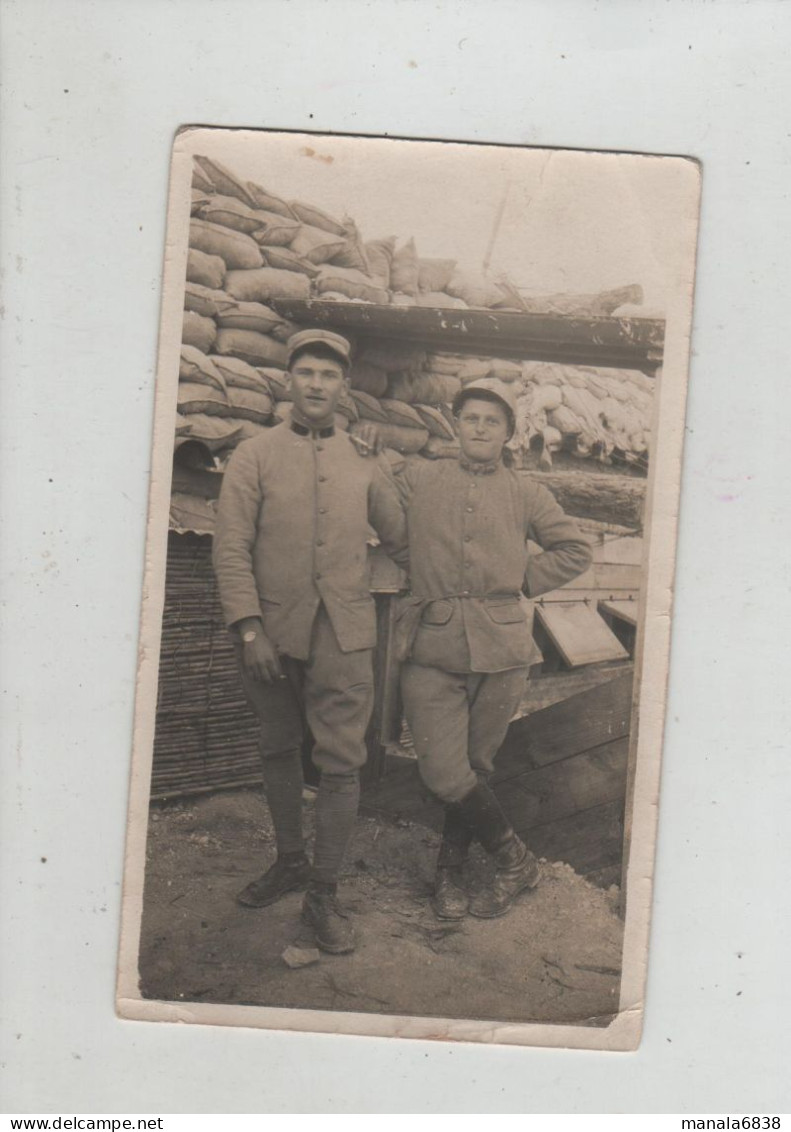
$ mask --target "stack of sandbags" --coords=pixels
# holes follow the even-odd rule
[[[606,462],[616,459],[643,466],[647,464],[653,404],[653,381],[637,371],[568,366],[545,363],[526,363],[523,368],[523,382],[519,391],[515,447],[523,452],[538,451],[549,455],[560,448],[582,457],[591,457]]]

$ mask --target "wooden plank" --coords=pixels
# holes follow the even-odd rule
[[[633,627],[637,625],[638,601],[618,600],[604,600],[599,602],[599,610]]]
[[[547,825],[517,832],[524,836],[531,849],[538,855],[552,861],[565,861],[579,873],[585,875],[595,871],[620,865],[623,854],[624,838],[623,817],[624,805],[622,800],[616,800],[573,815]]]
[[[582,602],[557,603],[536,606],[535,615],[567,664],[574,667],[600,661],[628,658],[628,654],[615,635],[593,608]]]
[[[602,591],[619,590],[639,590],[641,582],[641,569],[639,565],[623,563],[594,562],[589,570],[573,579],[554,593],[572,593],[578,589],[593,589]]]
[[[661,362],[664,334],[664,320],[591,317],[506,311],[410,307],[347,303],[316,299],[303,300],[273,299],[271,304],[281,313],[301,325],[325,326],[354,332],[356,337],[407,339],[422,347],[457,353],[554,361],[562,363],[652,370]]]
[[[502,780],[531,767],[540,767],[627,736],[630,730],[632,685],[634,673],[631,666],[623,674],[607,683],[588,690],[511,724],[505,741],[497,757],[496,774]]]
[[[610,681],[623,673],[630,661],[615,661],[596,664],[573,670],[567,670],[533,676],[528,680],[525,694],[520,704],[518,718],[538,712],[554,704],[568,699],[574,695]]]
[[[505,780],[495,779],[501,803],[514,828],[526,830],[553,822],[598,805],[624,798],[625,793],[628,750],[628,738],[623,738],[598,748],[537,769],[529,770]]]

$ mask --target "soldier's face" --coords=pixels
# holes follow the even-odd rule
[[[347,382],[342,366],[331,359],[314,356],[307,352],[299,357],[289,372],[290,388],[294,404],[307,420],[322,420],[332,416],[346,386]]]
[[[457,427],[458,437],[463,454],[469,461],[486,463],[498,460],[508,437],[509,423],[505,409],[501,405],[485,399],[477,399],[470,397],[462,406],[457,419]]]

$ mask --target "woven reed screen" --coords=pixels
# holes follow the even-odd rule
[[[244,699],[232,649],[222,618],[211,562],[211,536],[170,532],[169,541],[151,792],[156,799],[260,783],[256,721]]]

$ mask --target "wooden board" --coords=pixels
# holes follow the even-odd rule
[[[629,740],[625,737],[600,747],[506,780],[496,780],[495,788],[505,812],[516,829],[526,830],[557,821],[605,803],[622,800],[625,795],[627,761]]]
[[[637,601],[620,600],[604,600],[599,603],[599,610],[619,620],[626,622],[628,625],[636,627],[637,623],[638,604]]]
[[[622,858],[624,839],[624,827],[623,822],[624,804],[622,799],[604,804],[544,826],[523,832],[530,847],[536,854],[552,861],[560,860],[568,862],[579,874],[590,875],[619,866]]]
[[[531,716],[512,723],[496,761],[496,777],[503,780],[532,768],[546,765],[627,736],[630,730],[633,670],[630,665],[627,671],[610,682],[582,692]]]
[[[641,572],[639,564],[599,562],[594,562],[589,569],[553,593],[561,594],[575,591],[579,589],[591,589],[603,591],[620,590],[639,591],[641,582]]]
[[[599,661],[625,659],[629,654],[595,609],[583,602],[556,603],[535,606],[535,616],[566,663],[572,668]]]

